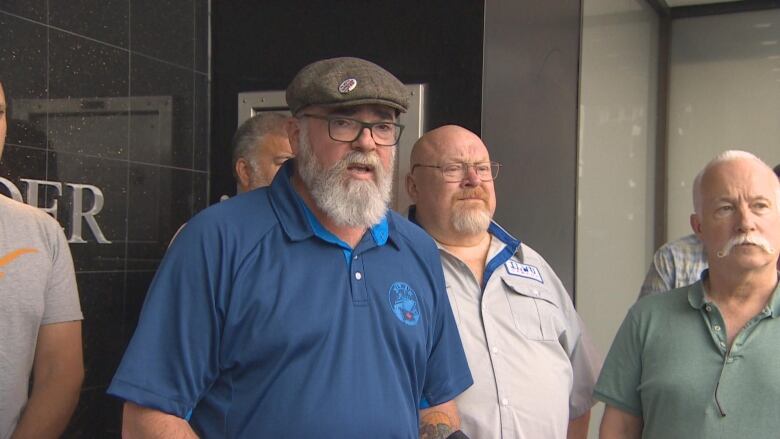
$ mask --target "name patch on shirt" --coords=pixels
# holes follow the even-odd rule
[[[512,275],[523,277],[535,280],[541,283],[544,283],[540,271],[535,267],[531,265],[523,264],[510,260],[505,263],[505,266],[508,273]]]

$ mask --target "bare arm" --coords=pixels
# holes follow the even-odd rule
[[[460,429],[460,420],[456,404],[452,400],[445,403],[420,410],[420,439],[442,439],[447,437],[454,432]]]
[[[590,409],[586,413],[576,418],[569,421],[567,433],[567,439],[586,439],[587,437],[590,418]]]
[[[167,414],[157,410],[143,407],[126,401],[123,408],[122,439],[197,439],[198,437],[192,429],[187,421],[174,415]]]
[[[600,428],[599,438],[604,439],[640,439],[643,426],[643,421],[641,417],[633,415],[609,405],[607,405],[605,409]]]
[[[82,352],[81,321],[73,321],[40,326],[34,357],[32,392],[11,439],[42,438],[58,438],[65,429],[78,401],[80,389],[84,375]]]

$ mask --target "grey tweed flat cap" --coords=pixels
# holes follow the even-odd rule
[[[311,105],[318,105],[332,107],[340,107],[367,104],[376,104],[385,105],[406,113],[409,100],[409,93],[401,82],[393,75],[378,65],[362,59],[349,57],[320,60],[308,65],[299,71],[286,90],[286,100],[291,112],[295,114],[304,107]]]

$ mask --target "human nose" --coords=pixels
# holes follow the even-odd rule
[[[475,166],[467,164],[464,164],[465,169],[464,172],[464,177],[462,181],[462,184],[467,187],[473,187],[478,186],[482,182],[478,174]]]
[[[373,138],[373,134],[370,127],[366,126],[363,126],[358,136],[352,144],[354,149],[368,150],[368,151],[376,149],[376,144]]]
[[[755,221],[754,214],[750,208],[746,205],[742,205],[737,208],[737,231],[740,233],[747,233],[751,232],[755,230]]]

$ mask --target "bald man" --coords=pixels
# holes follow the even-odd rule
[[[602,439],[625,438],[684,438],[688,439],[775,438],[780,430],[777,402],[780,398],[780,369],[776,366],[780,355],[780,300],[776,265],[780,246],[780,184],[770,168],[754,155],[743,151],[726,151],[709,162],[695,179],[693,189],[694,212],[690,218],[692,228],[703,244],[709,267],[694,284],[642,299],[630,309],[614,340],[595,390],[595,396],[607,404],[599,433]]]
[[[411,156],[411,170],[406,180],[407,191],[415,204],[410,210],[410,216],[434,238],[439,249],[449,297],[475,384],[455,399],[461,414],[462,430],[472,438],[585,438],[592,401],[591,395],[597,374],[599,361],[590,344],[583,339],[583,326],[563,285],[542,257],[491,220],[497,205],[493,181],[498,175],[500,164],[491,161],[487,148],[478,136],[459,126],[445,126],[425,134],[414,146]]]

